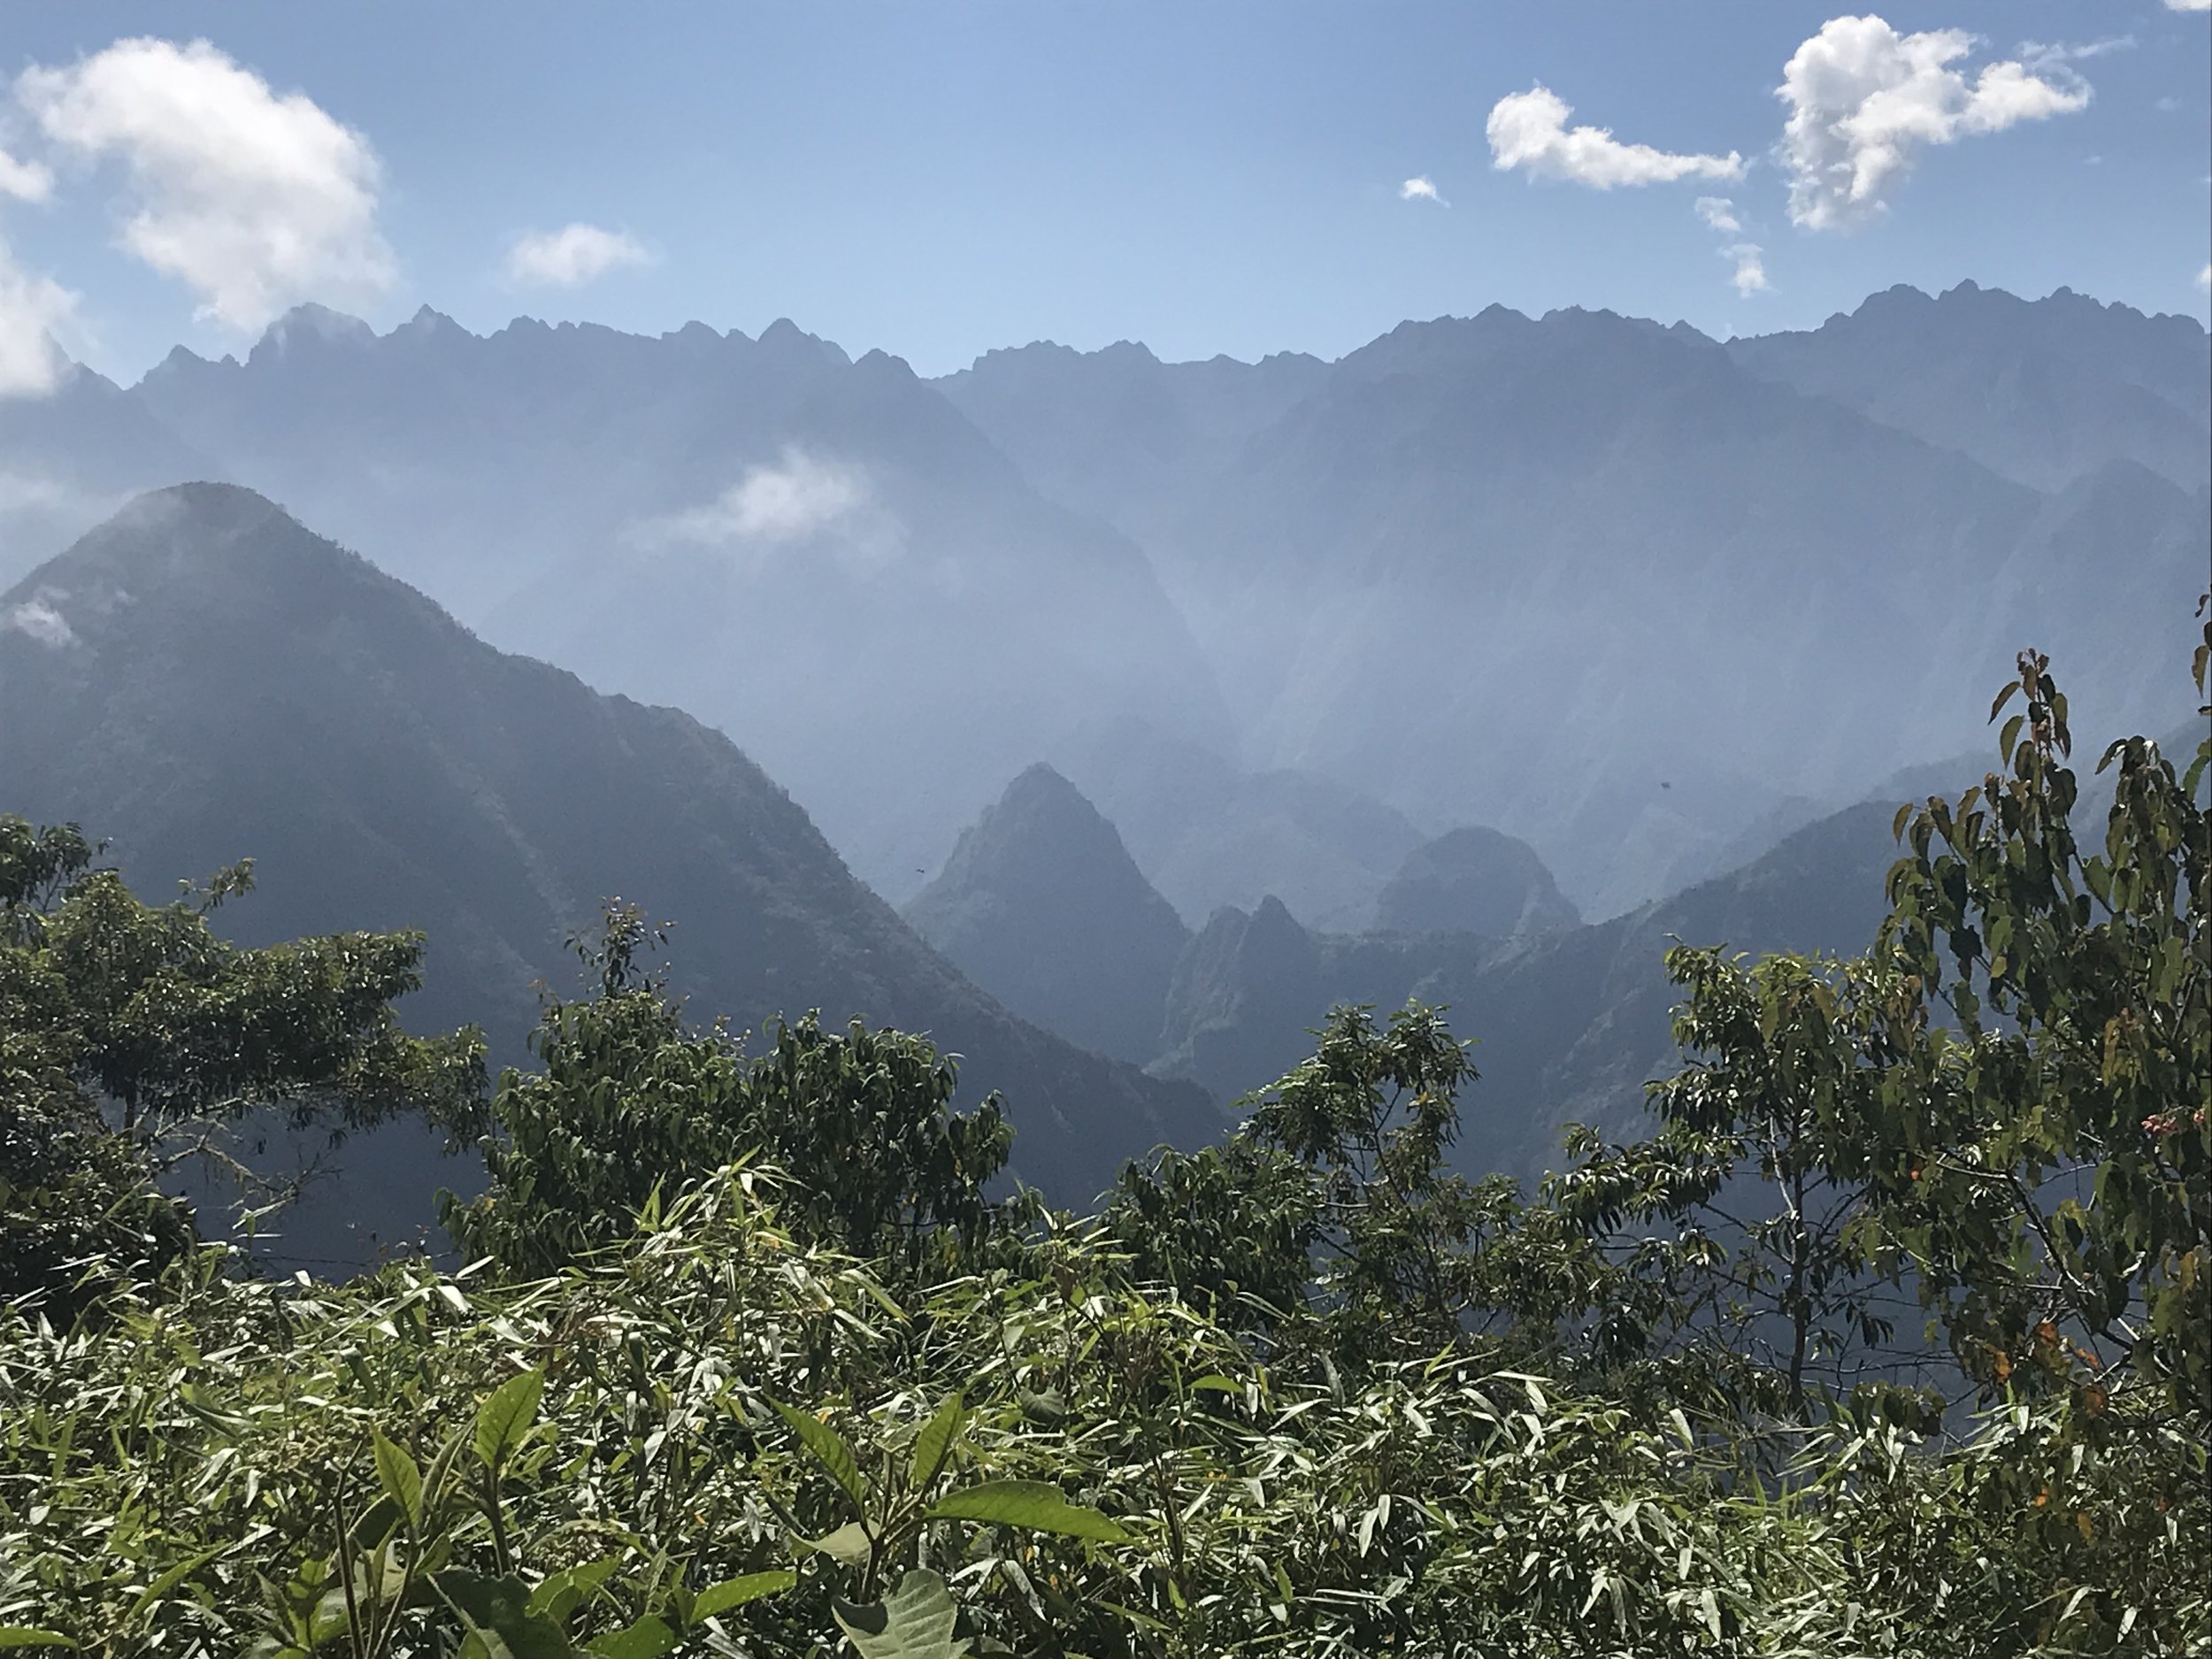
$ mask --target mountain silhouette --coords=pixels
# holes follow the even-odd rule
[[[1168,983],[1189,935],[1172,907],[1145,880],[1111,825],[1058,772],[1041,763],[1024,771],[959,840],[943,871],[903,909],[908,924],[970,979],[1018,1014],[1086,1048],[1141,1064],[1156,1055]]]

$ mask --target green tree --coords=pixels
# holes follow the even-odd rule
[[[862,1256],[895,1252],[916,1263],[933,1237],[973,1244],[1002,1214],[986,1191],[1005,1166],[1013,1135],[995,1095],[965,1115],[949,1110],[957,1080],[953,1064],[921,1038],[853,1023],[843,1034],[824,1029],[816,1015],[770,1024],[765,1051],[751,1058],[721,1025],[695,1032],[642,956],[660,941],[635,908],[611,902],[599,935],[571,941],[597,984],[587,999],[548,1002],[532,1041],[542,1070],[503,1074],[491,1108],[498,1133],[484,1143],[491,1185],[476,1201],[446,1203],[446,1224],[465,1248],[520,1273],[545,1272],[626,1238],[650,1202],[725,1164],[757,1156],[779,1171],[781,1213],[802,1235]]]
[[[2208,734],[2183,772],[2141,736],[2111,742],[2098,764],[2115,787],[2102,835],[2084,848],[2071,826],[2080,787],[2071,768],[2068,705],[2041,656],[2026,651],[1991,718],[2020,699],[1999,741],[2005,766],[1952,803],[1937,797],[1898,819],[1909,849],[1888,879],[1893,910],[1881,933],[1926,1014],[1921,1048],[1888,1073],[1876,1118],[1889,1228],[1911,1256],[1960,1352],[1990,1383],[2062,1382],[2098,1410],[2114,1378],[2132,1371],[2165,1386],[2176,1402],[2203,1410],[2212,1397],[2212,830],[2200,802],[2212,750]],[[2193,664],[2200,699],[2212,670],[2212,618]]]
[[[19,817],[0,817],[0,1294],[65,1293],[73,1272],[101,1257],[156,1261],[174,1254],[189,1234],[178,1210],[150,1191],[151,1181],[188,1156],[215,1158],[262,1198],[296,1191],[249,1163],[237,1132],[254,1115],[273,1110],[293,1127],[339,1137],[403,1112],[421,1114],[462,1138],[480,1127],[483,1044],[472,1029],[430,1039],[406,1034],[390,1003],[419,984],[420,934],[349,933],[243,949],[219,937],[208,918],[220,903],[250,890],[250,866],[237,864],[162,907],[142,902],[74,826],[37,829]]]

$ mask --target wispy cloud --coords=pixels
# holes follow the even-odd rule
[[[818,548],[850,572],[865,574],[895,561],[903,548],[904,534],[897,518],[879,503],[868,471],[854,464],[817,456],[795,446],[784,449],[775,462],[750,465],[734,484],[704,505],[646,520],[630,532],[633,543],[648,548],[687,546],[714,549],[753,574],[806,547]]]
[[[182,280],[199,295],[199,314],[244,331],[260,327],[289,305],[307,298],[344,299],[380,293],[393,280],[392,253],[375,226],[380,167],[366,140],[301,94],[277,95],[263,79],[202,39],[182,46],[157,38],[125,39],[65,68],[27,68],[16,81],[18,96],[46,138],[63,150],[90,159],[115,158],[127,168],[134,203],[121,231],[122,245],[154,269]]]
[[[2196,279],[2196,285],[2201,289],[2212,292],[2212,263],[2208,263],[2199,273]]]
[[[1726,234],[1739,234],[1743,228],[1734,211],[1732,201],[1729,198],[1712,196],[1699,196],[1694,203],[1694,210],[1701,221],[1709,228]]]
[[[2084,61],[2136,48],[2138,42],[2134,35],[2127,34],[2078,42],[2048,43],[2024,40],[2016,50],[2019,60],[2031,69],[2039,71],[2078,61]]]
[[[42,644],[59,649],[77,642],[74,631],[52,602],[62,596],[42,588],[30,598],[0,612],[0,629],[12,629],[22,633]]]
[[[1734,180],[1742,177],[1745,165],[1735,151],[1724,156],[1667,152],[1645,144],[1622,142],[1605,128],[1586,125],[1568,128],[1573,108],[1540,82],[1529,91],[1502,97],[1492,109],[1486,127],[1495,170],[1523,170],[1532,177],[1561,180],[1599,189],[1672,181],[1686,178]]]
[[[43,396],[58,387],[66,365],[52,337],[53,332],[65,324],[74,312],[77,296],[50,279],[20,266],[4,241],[0,242],[0,397]]]
[[[54,182],[52,171],[42,163],[19,159],[0,149],[0,196],[32,203],[43,203],[50,198]]]
[[[1975,38],[1963,31],[1947,29],[1901,35],[1879,16],[1833,18],[1796,49],[1777,95],[1790,110],[1778,152],[1790,180],[1790,212],[1793,223],[1815,230],[1846,228],[1886,211],[1889,194],[1903,180],[1920,150],[2085,108],[2092,96],[2088,84],[2064,62],[2045,57],[2035,68],[2020,59],[1987,63],[1970,81],[1956,65],[1974,50]]]
[[[1425,175],[1406,179],[1399,188],[1399,199],[1406,201],[1425,201],[1442,206],[1449,206],[1448,203],[1441,196],[1433,181]]]
[[[2163,0],[2168,10],[2178,12],[2212,12],[2212,0]]]
[[[506,255],[505,268],[509,280],[520,284],[574,288],[618,269],[651,265],[650,252],[631,234],[576,221],[557,231],[525,234],[515,240]]]
[[[1721,250],[1722,256],[1732,262],[1732,283],[1740,297],[1768,290],[1770,284],[1764,269],[1763,250],[1759,245],[1747,242],[1729,245]]]

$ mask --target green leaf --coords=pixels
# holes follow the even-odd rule
[[[856,1569],[864,1567],[872,1557],[872,1541],[864,1527],[858,1522],[850,1522],[818,1539],[802,1539],[797,1540],[807,1548],[830,1555],[842,1563]]]
[[[586,1643],[586,1651],[603,1659],[657,1659],[674,1647],[678,1641],[678,1633],[658,1617],[648,1615],[619,1632],[607,1633]]]
[[[496,1470],[521,1444],[534,1425],[541,1399],[544,1382],[542,1371],[534,1370],[511,1378],[489,1394],[480,1406],[474,1427],[473,1445],[476,1455],[487,1469]]]
[[[779,1402],[775,1407],[808,1451],[855,1503],[864,1509],[864,1489],[856,1455],[846,1440],[826,1424],[804,1410]]]
[[[157,1602],[186,1578],[233,1548],[233,1544],[227,1540],[175,1564],[162,1574],[140,1595],[125,1616],[125,1625],[134,1624]]]
[[[532,1591],[526,1610],[532,1615],[549,1617],[557,1623],[565,1623],[584,1600],[595,1593],[620,1563],[620,1555],[611,1555],[548,1576]]]
[[[857,1605],[835,1598],[832,1611],[860,1659],[961,1659],[969,1652],[969,1642],[953,1636],[958,1611],[943,1578],[934,1572],[920,1570],[908,1572],[895,1591],[879,1604]]]
[[[787,1570],[776,1570],[738,1576],[709,1586],[695,1598],[691,1612],[693,1621],[703,1620],[764,1596],[786,1591],[796,1586],[796,1573]]]
[[[0,1648],[43,1647],[77,1649],[81,1645],[73,1639],[54,1632],[23,1626],[0,1626]]]
[[[1134,1539],[1114,1521],[1094,1509],[1070,1502],[1057,1487],[1041,1482],[1013,1480],[985,1483],[948,1494],[926,1511],[927,1518],[972,1520],[1115,1543],[1133,1543]]]
[[[910,1486],[915,1493],[924,1492],[939,1477],[950,1455],[965,1416],[964,1402],[957,1392],[946,1399],[918,1434],[913,1448],[910,1467]]]
[[[488,1659],[578,1659],[578,1652],[556,1622],[529,1610],[530,1589],[514,1576],[494,1578],[457,1571],[436,1574],[432,1586],[462,1618],[470,1633],[481,1646]]]
[[[380,1486],[405,1517],[411,1531],[419,1531],[422,1512],[423,1484],[421,1473],[412,1456],[405,1449],[388,1440],[380,1430],[373,1428],[373,1455]]]

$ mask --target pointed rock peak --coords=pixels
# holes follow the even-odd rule
[[[1098,355],[1103,359],[1133,364],[1155,365],[1159,361],[1155,353],[1143,342],[1124,339],[1116,342],[1102,349]]]
[[[1256,937],[1291,934],[1302,936],[1305,931],[1280,899],[1271,894],[1264,896],[1252,917],[1252,933]]]
[[[910,366],[904,358],[887,352],[880,348],[872,349],[862,357],[856,366],[870,374],[903,380],[917,379]]]
[[[1002,804],[1017,805],[1047,803],[1061,806],[1076,805],[1095,813],[1095,807],[1062,774],[1048,763],[1035,762],[1011,780],[1001,797]]]
[[[414,338],[463,337],[468,334],[454,319],[424,303],[407,322],[393,331],[395,335]]]
[[[763,349],[779,356],[795,358],[819,357],[841,365],[849,364],[850,359],[841,347],[803,330],[788,318],[779,318],[762,332],[757,342]]]

